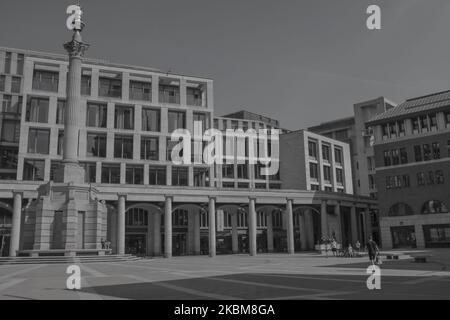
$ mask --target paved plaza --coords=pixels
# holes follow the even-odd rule
[[[67,264],[11,265],[0,266],[0,299],[166,299],[185,300],[208,299],[269,299],[273,300],[286,299],[450,299],[450,255],[449,250],[433,251],[433,256],[427,264],[414,263],[410,260],[387,261],[382,265],[381,290],[368,290],[366,286],[367,275],[366,270],[368,265],[367,258],[350,258],[321,257],[314,253],[307,253],[291,255],[275,254],[252,257],[245,255],[219,256],[212,258],[205,256],[197,256],[175,257],[171,259],[144,259],[136,261],[113,263],[80,263],[82,289],[77,291],[66,290]]]

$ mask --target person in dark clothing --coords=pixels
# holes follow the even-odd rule
[[[375,264],[376,257],[379,253],[379,249],[376,243],[372,238],[370,235],[367,245],[366,244],[367,248],[369,257],[370,260],[373,265]]]

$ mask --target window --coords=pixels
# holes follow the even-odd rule
[[[106,97],[121,98],[122,94],[122,81],[121,79],[117,79],[104,77],[99,77],[99,96],[104,97]]]
[[[321,190],[320,189],[320,186],[317,184],[311,184],[310,190],[317,191]]]
[[[126,225],[129,226],[147,226],[148,224],[148,213],[145,209],[139,208],[130,208],[126,213]]]
[[[213,122],[213,126],[215,129],[219,129],[219,124],[218,119],[214,119]]]
[[[102,183],[111,184],[119,184],[120,182],[120,164],[107,164],[103,163],[102,165],[101,180]]]
[[[343,170],[339,168],[336,168],[336,180],[338,184],[342,185],[344,181],[343,178]]]
[[[16,120],[12,120],[4,119],[2,123],[1,141],[4,142],[18,143],[20,138],[20,121]]]
[[[234,120],[232,120],[231,123],[231,129],[236,130],[238,129],[238,121]]]
[[[322,145],[322,157],[324,161],[330,162],[331,159],[330,154],[330,147],[327,145]]]
[[[85,182],[88,183],[95,183],[96,181],[96,163],[92,162],[80,162],[80,166],[81,166],[84,168],[85,172]]]
[[[429,200],[431,201],[427,201],[422,207],[422,209],[421,213],[424,214],[444,213],[445,213],[449,212],[445,204],[442,202],[438,200]]]
[[[202,96],[202,90],[199,88],[186,87],[187,101],[187,105],[194,106],[201,106],[203,105]]]
[[[6,78],[5,75],[0,75],[0,91],[5,91],[5,82]]]
[[[423,160],[422,155],[422,150],[420,145],[417,145],[415,146],[414,147],[415,161],[417,162],[421,162]]]
[[[450,124],[450,112],[446,112],[445,115],[445,121],[447,126],[449,126]]]
[[[184,129],[186,128],[186,124],[185,113],[183,112],[173,111],[169,111],[168,114],[168,130],[171,134],[174,130],[179,129]]]
[[[31,128],[29,129],[28,142],[28,148],[27,152],[29,153],[48,154],[49,152],[49,144],[50,130],[46,129],[41,129]]]
[[[24,54],[18,54],[17,57],[17,70],[16,74],[21,75],[23,75],[24,65]]]
[[[408,204],[404,203],[395,203],[389,210],[388,216],[405,216],[412,215],[414,214],[412,209]]]
[[[391,166],[391,152],[390,150],[386,150],[385,152],[384,150],[384,165],[387,166]]]
[[[318,165],[315,163],[309,163],[310,177],[311,179],[318,180]]]
[[[257,227],[261,228],[263,227],[267,227],[267,217],[264,211],[258,211],[257,214]]]
[[[314,158],[312,159],[317,159],[317,146],[316,142],[310,141],[308,141],[308,147],[309,157]]]
[[[419,117],[420,121],[421,128],[422,132],[427,132],[429,129],[428,117],[425,115]]]
[[[425,186],[426,184],[426,180],[425,173],[421,172],[420,172],[418,173],[417,174],[417,180],[418,186]]]
[[[12,77],[11,86],[11,92],[14,93],[20,93],[21,89],[21,78],[19,77]]]
[[[423,157],[424,161],[427,161],[431,160],[431,154],[430,145],[428,144],[423,144]]]
[[[433,171],[429,171],[427,177],[427,184],[429,185],[433,185],[435,184],[435,180],[434,173]]]
[[[33,97],[28,99],[26,114],[26,121],[32,122],[47,123],[48,121],[49,98],[41,98]]]
[[[87,121],[86,125],[89,127],[95,127],[106,128],[107,122],[107,104],[89,103],[87,105]]]
[[[143,137],[145,136],[141,137],[141,159],[146,160],[152,160],[156,161],[159,160],[159,138],[157,137]]]
[[[61,161],[59,161],[51,160],[50,169],[50,180],[53,181],[55,180],[55,174],[57,170],[60,166],[61,165]]]
[[[24,165],[23,180],[34,181],[43,181],[44,179],[44,174],[45,162],[44,160],[26,159],[24,161]]]
[[[82,71],[81,82],[81,95],[85,95],[87,96],[91,95],[91,79],[90,70],[84,70]]]
[[[159,132],[160,130],[160,111],[155,109],[143,108],[142,111],[142,130],[145,131]]]
[[[375,189],[376,185],[375,187],[375,182],[374,175],[370,175],[368,176],[369,180],[369,188],[371,189]]]
[[[431,114],[429,120],[430,118],[430,125],[432,130],[435,129],[433,130],[437,129],[437,115],[435,114]]]
[[[64,124],[64,118],[66,106],[66,102],[67,101],[58,99],[57,104],[56,121],[57,124]]]
[[[225,178],[234,178],[234,165],[232,164],[223,164],[222,167],[222,177]]]
[[[397,127],[395,122],[391,122],[393,123],[389,123],[389,132],[391,137],[396,137],[397,133]]]
[[[382,127],[382,134],[384,138],[387,138],[389,134],[389,129],[388,124],[383,124]]]
[[[168,161],[172,161],[172,151],[175,146],[180,142],[178,141],[171,141],[171,138],[167,138],[166,143],[166,160]],[[184,152],[184,149],[181,149],[179,153],[179,157],[182,157]]]
[[[335,148],[335,162],[338,164],[342,164],[342,150],[339,148]]]
[[[114,144],[114,157],[117,158],[132,159],[133,157],[133,136],[115,135]]]
[[[204,113],[193,113],[193,118],[194,124],[197,120],[198,121],[202,123],[202,130],[206,130],[209,129],[209,117]]]
[[[143,184],[143,166],[129,165],[127,163],[126,168],[126,174],[125,176],[126,184]]]
[[[238,182],[238,188],[248,189],[249,187],[249,183],[242,182]]]
[[[432,149],[433,159],[440,159],[440,144],[437,142],[433,143],[432,144]]]
[[[175,186],[188,186],[188,168],[186,167],[172,167],[172,185]]]
[[[209,170],[206,168],[194,168],[193,176],[194,182],[194,186],[199,187],[206,187],[209,179],[208,176]]]
[[[331,182],[331,167],[327,166],[323,166],[324,180],[328,182]]]
[[[158,166],[150,166],[149,169],[149,184],[152,185],[166,185],[166,167]]]
[[[131,81],[130,80],[129,92],[129,96],[130,100],[132,100],[151,101],[152,91],[152,86],[151,82]]]
[[[248,179],[248,167],[247,163],[245,164],[238,164],[237,167],[237,171],[238,179]]]
[[[12,56],[11,52],[6,52],[5,57],[5,64],[4,69],[7,74],[11,73],[11,64]]]
[[[417,133],[419,130],[419,119],[417,118],[412,118],[411,120],[412,124],[413,132]]]
[[[399,135],[402,136],[405,134],[405,124],[403,120],[400,121],[396,123],[398,123]]]
[[[392,151],[392,161],[393,165],[399,165],[400,161],[400,157],[399,150],[397,149],[393,150]]]
[[[12,103],[12,96],[10,95],[5,95],[7,94],[3,95],[2,109],[4,113],[9,113],[16,116],[20,116],[21,112],[22,104],[22,96],[18,96],[17,98],[17,102],[16,103]]]
[[[118,129],[122,129],[133,130],[134,128],[134,111],[133,107],[123,106],[117,106],[116,104],[115,109],[115,128]]]
[[[408,162],[408,157],[407,152],[405,148],[401,148],[400,151],[400,160],[401,164],[407,164]]]
[[[106,157],[106,152],[107,138],[106,134],[94,133],[87,133],[87,143],[86,156],[91,157]]]
[[[36,70],[35,68],[33,75],[32,89],[35,90],[47,91],[54,92],[58,92],[59,72],[46,71],[42,70]]]
[[[175,85],[167,84],[161,84],[160,82],[159,87],[159,102],[163,103],[178,104],[180,103],[180,91],[179,84]],[[178,81],[173,81],[174,83]]]
[[[444,184],[445,180],[444,178],[444,174],[442,170],[437,170],[435,173],[436,183],[439,184]]]
[[[0,147],[0,168],[5,169],[17,169],[18,153],[18,149],[13,147],[12,148],[6,147]],[[14,174],[14,178],[15,180],[15,176]]]
[[[58,130],[58,134],[57,149],[57,153],[58,155],[62,155],[63,154],[64,138],[64,130]]]
[[[177,209],[173,212],[173,217],[172,226],[177,227],[187,227],[188,225],[188,212],[187,210]]]
[[[225,188],[234,188],[235,186],[234,182],[222,182],[222,187]]]

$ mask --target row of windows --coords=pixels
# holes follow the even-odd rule
[[[317,142],[309,140],[308,143],[308,153],[310,158],[314,159],[318,159]],[[331,155],[330,146],[322,143],[321,145],[322,147],[322,160],[326,162],[331,162]],[[342,164],[343,158],[342,153],[342,149],[335,146],[334,151],[334,161],[339,164]]]
[[[319,175],[318,164],[311,162],[309,164],[310,174],[310,178],[313,180],[318,181],[319,179]],[[331,183],[332,179],[331,167],[327,165],[324,165],[323,168],[324,180]],[[335,171],[336,178],[336,182],[340,185],[343,185],[344,181],[343,173],[343,169],[339,168],[336,168]]]
[[[21,91],[21,86],[22,80],[21,82],[21,77],[13,77],[15,76],[11,77],[11,87],[10,92],[13,93],[20,93]],[[6,76],[4,75],[0,75],[0,91],[6,91]]]
[[[409,175],[397,175],[395,176],[390,176],[386,177],[386,189],[393,189],[406,188],[410,187],[410,179]]]
[[[26,111],[26,121],[31,122],[48,123],[49,102],[48,98],[33,97],[28,99]],[[107,104],[99,103],[93,103],[89,102],[87,105],[86,126],[90,127],[107,128]],[[128,106],[116,105],[114,111],[114,128],[121,129],[134,130],[135,124],[134,107]],[[160,132],[161,128],[161,114],[160,110],[148,108],[143,108],[141,114],[142,131],[147,131]],[[178,128],[186,129],[186,113],[181,111],[168,111],[168,130],[171,132]],[[56,124],[64,124],[64,111],[66,107],[65,100],[58,100],[57,109]],[[209,118],[207,114],[203,113],[193,113],[193,121],[198,121],[202,122],[202,129],[209,129]]]
[[[398,149],[388,150],[384,151],[384,165],[387,166],[393,166],[403,164],[407,164],[408,162],[408,156],[406,150],[406,148],[402,148]]]
[[[11,74],[12,58],[12,53],[10,52],[5,52],[4,67],[4,73],[9,74]],[[15,74],[19,75],[23,75],[24,65],[24,54],[17,54],[17,67],[16,72]]]
[[[443,170],[437,170],[435,171],[421,172],[417,173],[417,185],[420,186],[439,184],[444,184],[445,180]],[[409,175],[398,175],[394,176],[390,176],[386,177],[386,189],[405,188],[410,187],[410,179]]]
[[[430,200],[425,202],[422,206],[421,210],[421,214],[429,214],[444,213],[449,212],[447,207],[444,202],[437,200]],[[391,206],[388,212],[388,216],[403,216],[414,215],[414,211],[408,204],[400,202],[395,204]]]
[[[33,79],[32,86],[33,90],[47,91],[52,92],[58,92],[59,80],[59,72],[35,69],[33,75]],[[111,77],[100,76],[98,84],[98,96],[103,97],[122,98],[122,80],[118,74]],[[158,98],[159,102],[163,103],[180,104],[180,88],[179,81],[172,81],[164,84],[165,80],[161,79],[158,91],[159,96]],[[129,100],[152,101],[152,85],[151,81],[145,81],[129,80]],[[196,85],[198,87],[186,86],[186,104],[192,106],[205,106],[206,99],[204,85]],[[91,95],[91,76],[89,70],[83,69],[81,80],[81,95]]]
[[[259,123],[252,121],[246,121],[242,120],[242,126],[241,128],[244,132],[251,128],[256,130],[261,129],[268,129],[268,130],[272,129],[272,127],[263,123]],[[232,129],[233,130],[239,129],[239,124],[238,120],[231,120],[231,124],[229,128],[228,125],[228,120],[226,119],[214,119],[214,127],[215,129],[219,129],[219,120],[222,124],[222,130]]]
[[[435,142],[430,145],[431,144],[415,145],[414,147],[415,161],[417,162],[434,160],[439,159],[441,158],[440,145],[438,142]]]

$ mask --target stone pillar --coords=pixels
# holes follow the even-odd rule
[[[153,249],[153,253],[156,257],[157,256],[161,255],[161,215],[158,211],[155,215],[154,213],[153,222]]]
[[[165,235],[164,233],[165,257],[167,258],[171,258],[172,256],[172,197],[170,196],[166,196],[165,201],[165,218],[164,227]]]
[[[328,221],[327,204],[325,200],[324,199],[321,203],[321,233],[322,237],[328,238],[329,236],[328,225]]]
[[[249,254],[254,257],[257,253],[257,231],[256,220],[255,199],[253,198],[249,198],[249,209],[248,216],[249,238]]]
[[[199,255],[201,254],[200,237],[200,218],[201,212],[199,209],[199,211],[194,213],[194,253],[195,255]]]
[[[291,199],[287,199],[286,208],[287,228],[287,249],[289,254],[293,254],[295,253],[294,242],[294,235],[293,218],[292,205],[292,201]]]
[[[238,239],[237,222],[238,216],[238,212],[234,212],[236,213],[231,214],[231,218],[232,234],[232,252],[233,254],[237,254],[239,252]]]
[[[117,242],[118,240],[117,248],[118,248],[117,252],[120,256],[121,255],[125,254],[125,205],[126,195],[122,194],[118,194],[118,213],[117,218],[118,216],[117,229]]]
[[[364,216],[366,223],[366,236],[365,243],[367,243],[369,237],[372,236],[372,225],[369,207],[366,207],[364,210]]]
[[[336,240],[337,242],[342,244],[342,231],[341,220],[341,216],[340,203],[339,203],[335,205],[334,209],[336,217],[337,225],[336,236]]]
[[[273,227],[272,212],[268,212],[267,215],[267,244],[268,252],[271,253],[274,251],[274,246],[273,231]]]
[[[351,208],[351,231],[352,237],[351,242],[353,247],[354,245],[358,239],[357,217],[357,214],[355,205],[352,205]]]
[[[216,217],[215,202],[215,198],[211,197],[209,199],[209,205],[208,209],[209,217],[209,256],[211,257],[215,257],[216,255]]]
[[[19,251],[20,239],[21,220],[22,200],[23,194],[19,192],[13,192],[13,208],[12,225],[10,243],[10,249],[9,253],[11,257],[16,256],[18,249]]]

